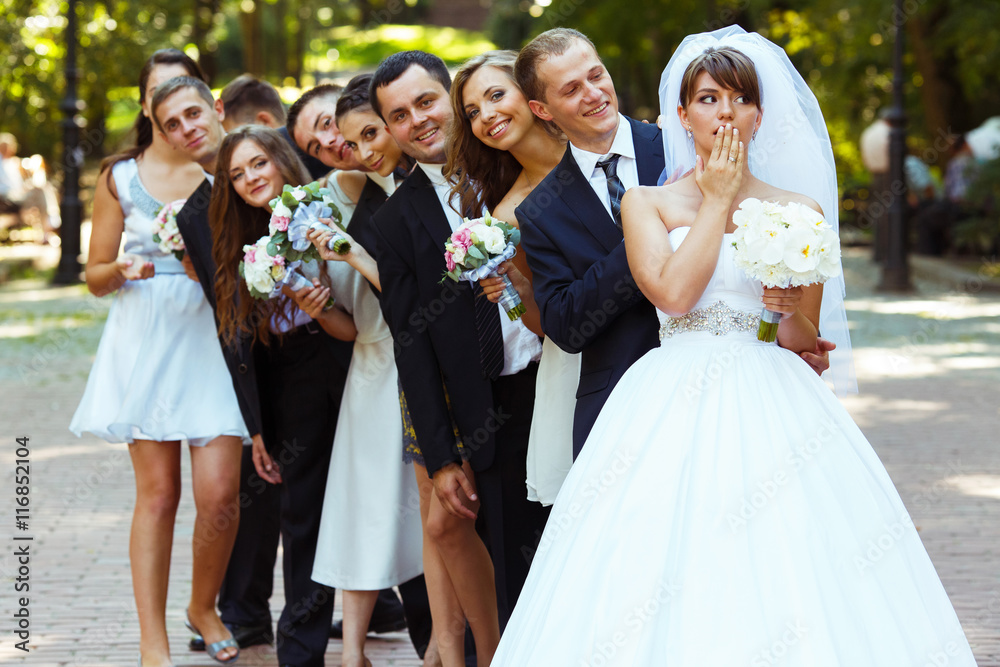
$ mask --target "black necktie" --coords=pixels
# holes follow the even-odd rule
[[[617,174],[617,168],[620,155],[616,154],[611,154],[608,158],[598,161],[597,166],[601,167],[605,174],[607,179],[607,185],[610,197],[612,216],[616,225],[621,229],[621,216],[620,207],[622,198],[625,192],[625,188]]]
[[[477,285],[474,291],[476,326],[478,334],[483,375],[492,381],[498,378],[504,366],[503,339],[498,305],[488,300]]]

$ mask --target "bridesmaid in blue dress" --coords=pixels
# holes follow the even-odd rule
[[[142,69],[136,147],[104,163],[95,194],[92,232],[86,275],[88,289],[96,296],[112,295],[112,304],[86,389],[69,429],[78,435],[86,431],[112,442],[127,442],[135,473],[136,497],[129,547],[133,586],[140,626],[140,666],[155,667],[171,664],[165,614],[174,525],[181,489],[181,440],[190,445],[193,490],[197,511],[193,533],[192,591],[187,610],[189,621],[203,631],[211,655],[220,662],[232,662],[239,655],[236,644],[215,611],[215,602],[236,533],[241,445],[249,439],[215,333],[212,312],[199,285],[187,278],[180,260],[159,250],[153,239],[153,220],[163,204],[186,198],[206,177],[200,167],[172,150],[150,124],[148,103],[156,86],[173,77],[187,75],[204,78],[197,64],[178,50],[156,51]],[[125,237],[125,253],[118,255],[123,233]]]

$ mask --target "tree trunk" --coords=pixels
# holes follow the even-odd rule
[[[248,0],[253,7],[250,12],[240,12],[240,22],[242,30],[242,41],[244,60],[244,70],[257,77],[263,77],[263,64],[261,42],[260,8],[256,0]]]
[[[966,121],[961,112],[964,97],[961,89],[949,74],[957,69],[953,52],[949,53],[946,62],[934,54],[931,45],[934,39],[932,26],[940,23],[941,17],[912,16],[907,24],[907,34],[910,38],[916,67],[923,79],[923,83],[919,90],[923,107],[927,134],[933,141],[939,137],[961,133],[965,128]],[[939,164],[943,164],[945,156],[943,151],[939,157]]]
[[[211,86],[217,75],[217,66],[214,49],[209,47],[209,38],[214,25],[214,19],[219,10],[219,0],[194,0],[194,18],[192,26],[192,39],[199,51],[200,64]]]

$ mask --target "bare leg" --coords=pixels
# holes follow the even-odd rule
[[[342,667],[364,667],[366,663],[364,649],[367,630],[379,591],[354,591],[342,590],[343,600],[343,646],[341,663]]]
[[[477,664],[489,665],[500,639],[493,566],[488,551],[475,530],[474,521],[455,517],[442,506],[435,493],[431,490],[424,542],[430,541],[437,550],[465,618],[469,622],[476,644]],[[455,619],[446,617],[447,628],[434,623],[441,631],[437,635],[445,667],[452,667],[444,658],[445,649],[463,653],[460,665],[464,663],[464,623],[459,624]],[[474,475],[469,464],[465,463],[463,467],[468,478],[475,484]],[[454,647],[445,647],[445,631]],[[471,504],[478,513],[479,502]]]
[[[136,478],[136,501],[131,529],[129,549],[132,579],[140,627],[140,651],[144,667],[159,667],[171,664],[165,617],[170,562],[175,518],[180,496],[180,446],[178,442],[157,442],[138,440],[128,446]]]
[[[192,540],[193,556],[192,590],[187,611],[193,626],[201,632],[207,646],[230,637],[231,633],[223,624],[216,610],[216,600],[229,559],[239,523],[239,493],[242,444],[237,436],[219,436],[203,447],[191,447],[193,489],[197,513]],[[218,658],[224,661],[238,654],[237,649],[229,647],[220,652]]]
[[[427,520],[430,510],[431,498],[434,494],[433,484],[424,467],[414,462],[414,468],[419,488],[421,520],[423,531],[423,558],[424,572],[433,623],[431,644],[436,642],[440,661],[443,667],[465,667],[464,649],[465,617],[451,581],[437,547],[427,533]]]

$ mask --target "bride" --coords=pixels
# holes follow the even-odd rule
[[[782,665],[817,667],[945,664],[971,666],[976,664],[956,615],[895,488],[869,443],[828,388],[796,354],[814,346],[818,328],[847,350],[842,282],[791,290],[765,290],[735,266],[730,239],[732,214],[746,198],[803,203],[823,213],[836,225],[837,198],[832,152],[817,102],[780,49],[759,36],[735,27],[687,38],[669,62],[661,84],[667,165],[695,165],[695,173],[667,187],[630,190],[622,204],[626,249],[636,282],[660,312],[662,344],[635,363],[615,388],[557,498],[520,598],[492,665],[640,666],[711,667]],[[761,301],[783,315],[776,345],[756,341]],[[839,385],[852,382],[849,360],[833,358],[833,377]]]

